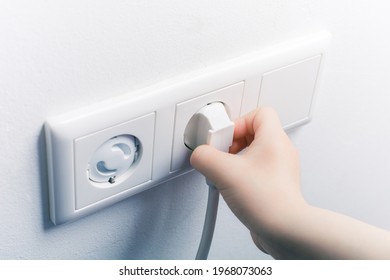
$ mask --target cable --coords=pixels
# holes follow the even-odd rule
[[[196,256],[195,260],[206,260],[208,256],[212,241],[217,217],[219,197],[219,193],[217,189],[210,183],[209,189],[207,205],[206,212],[203,229],[201,238],[200,242]]]
[[[192,116],[186,127],[184,134],[184,143],[189,149],[194,150],[198,145],[207,144],[227,153],[233,141],[234,124],[230,119],[222,102],[214,102],[216,103],[211,103],[204,107]],[[206,181],[209,188],[208,198],[204,224],[200,242],[195,260],[206,260],[210,249],[215,227],[217,215],[219,198],[219,193],[214,184],[206,178]]]

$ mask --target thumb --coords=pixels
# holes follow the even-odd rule
[[[190,162],[193,167],[200,172],[211,181],[215,184],[217,188],[221,190],[221,188],[228,187],[229,182],[235,182],[238,176],[237,171],[240,168],[235,168],[240,165],[240,160],[239,156],[223,152],[218,150],[211,146],[207,145],[201,145],[195,149],[191,156]]]

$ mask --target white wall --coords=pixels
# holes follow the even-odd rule
[[[0,259],[129,259],[194,258],[202,225],[206,193],[203,178],[194,173],[135,196],[105,210],[70,224],[54,227],[49,220],[46,171],[42,125],[47,116],[61,113],[112,96],[129,92],[185,72],[205,67],[265,46],[319,29],[326,28],[333,34],[333,42],[330,50],[313,122],[291,133],[291,138],[300,150],[302,163],[302,187],[307,198],[311,203],[348,214],[379,226],[390,229],[390,130],[388,123],[390,116],[390,66],[389,2],[384,0],[362,1],[335,0],[331,1],[307,0],[253,0],[231,1],[214,0],[122,1],[100,0],[32,1],[2,0],[0,6],[0,155]],[[222,203],[210,258],[245,259],[266,258],[252,245],[248,232]]]

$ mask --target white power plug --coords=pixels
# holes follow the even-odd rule
[[[184,143],[189,149],[193,150],[200,145],[205,144],[210,145],[224,152],[228,152],[233,140],[234,128],[234,124],[230,119],[222,102],[215,102],[207,105],[202,108],[196,113],[192,117],[186,127],[184,134]],[[207,259],[213,236],[216,221],[219,197],[219,193],[212,182],[211,182],[206,178],[207,183],[209,186],[209,192],[206,212],[203,230],[201,239],[196,257],[197,260],[203,260]]]
[[[234,129],[234,124],[230,119],[222,102],[213,102],[203,107],[196,113],[191,118],[186,127],[184,134],[184,143],[189,149],[194,150],[198,145],[207,144],[214,147],[219,150],[227,152],[232,144]]]

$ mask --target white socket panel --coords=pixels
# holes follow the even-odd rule
[[[273,46],[157,84],[153,86],[120,96],[64,114],[48,118],[45,124],[48,165],[50,205],[50,217],[54,224],[61,224],[92,213],[128,197],[162,183],[192,170],[189,161],[190,152],[183,144],[184,131],[190,117],[209,102],[223,102],[232,121],[261,105],[276,107],[285,130],[308,122],[312,115],[312,109],[324,62],[326,48],[330,40],[330,35],[326,32],[320,32]]]

